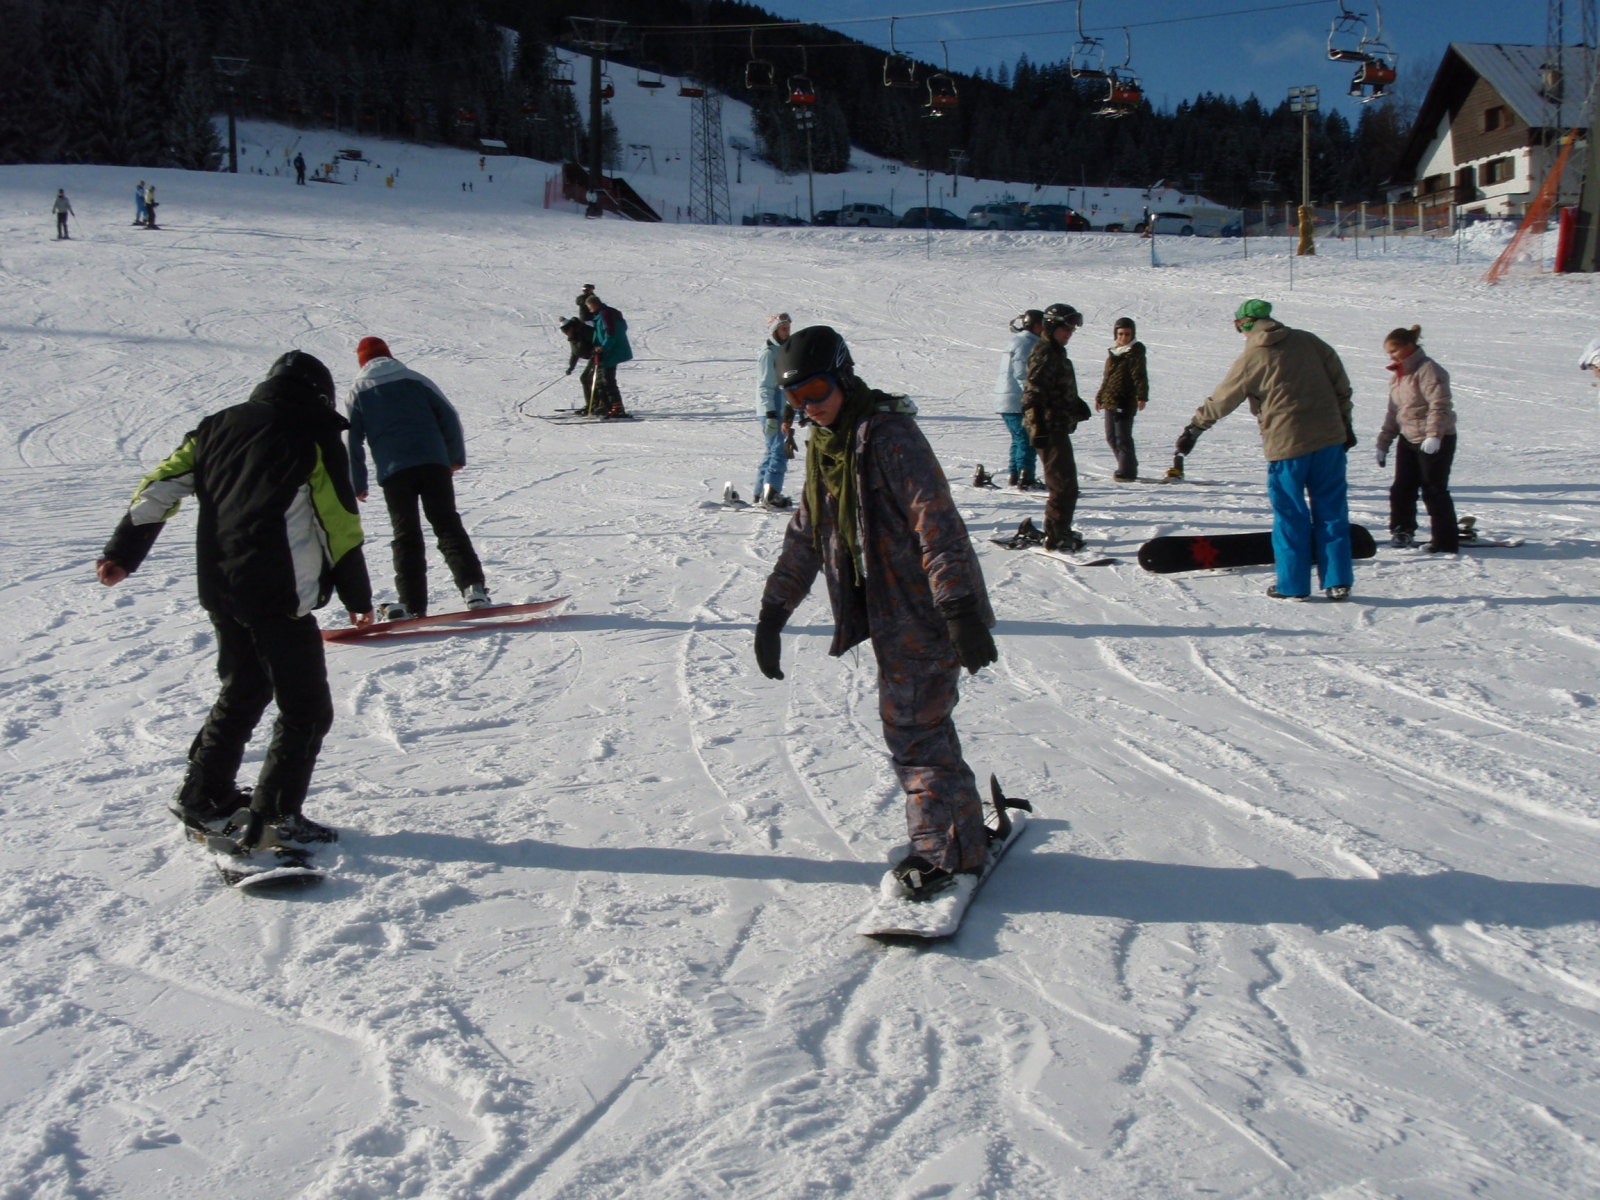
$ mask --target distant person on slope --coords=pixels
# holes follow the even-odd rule
[[[757,502],[772,508],[788,508],[792,502],[782,492],[788,461],[787,442],[792,430],[792,410],[777,386],[776,357],[791,333],[791,321],[788,313],[778,313],[767,318],[767,338],[758,357],[756,417],[761,427],[764,445],[763,456],[758,467],[754,496]]]
[[[590,294],[585,302],[593,323],[596,375],[594,386],[597,398],[598,415],[607,418],[628,418],[616,380],[617,367],[622,363],[632,360],[633,356],[627,334],[628,324],[620,311],[604,304],[598,295]]]
[[[1600,386],[1600,338],[1596,338],[1587,345],[1580,356],[1579,370],[1592,372],[1595,376],[1594,386]]]
[[[1079,423],[1090,418],[1090,410],[1078,392],[1075,371],[1065,349],[1073,334],[1083,323],[1082,315],[1073,306],[1058,302],[1043,310],[1042,336],[1030,352],[1023,396],[1023,423],[1042,463],[1047,491],[1042,542],[1046,549],[1073,552],[1083,549],[1084,538],[1071,527],[1080,493],[1071,435]]]
[[[1132,318],[1120,317],[1114,324],[1114,343],[1109,349],[1100,387],[1097,393],[1095,407],[1103,412],[1106,441],[1117,459],[1113,479],[1118,482],[1136,482],[1138,477],[1138,464],[1133,435],[1133,425],[1136,415],[1145,409],[1149,392],[1146,347],[1136,339],[1136,325]]]
[[[57,233],[57,240],[69,239],[68,220],[69,216],[75,215],[70,202],[63,189],[58,189],[51,211],[55,214]]]
[[[213,625],[221,690],[188,755],[189,766],[173,810],[196,833],[240,832],[247,848],[258,845],[269,825],[282,843],[336,841],[336,832],[303,816],[302,810],[317,757],[334,715],[320,631],[313,613],[336,591],[353,625],[371,624],[372,603],[359,522],[341,433],[347,425],[336,409],[334,381],[324,363],[295,349],[279,357],[247,401],[204,418],[169,458],[145,477],[97,564],[98,580],[111,587],[136,572],[184,498],[197,499],[196,561],[199,598]],[[235,781],[248,743],[269,702],[277,705],[277,715],[253,793],[241,791]]]
[[[569,342],[570,353],[568,366],[565,373],[570,376],[581,360],[586,366],[580,376],[583,400],[580,410],[596,415],[594,384],[595,371],[593,330],[590,325],[574,317],[568,317],[561,322],[560,327]]]
[[[1022,400],[1029,356],[1042,337],[1044,315],[1040,309],[1028,309],[1011,320],[1009,327],[1013,335],[1007,349],[1002,356],[994,389],[995,394],[994,411],[1002,417],[1010,435],[1009,472],[1009,486],[1030,490],[1038,486],[1036,475],[1037,453],[1024,427],[1022,412]]]
[[[987,856],[987,834],[973,773],[963,760],[952,715],[962,667],[972,673],[996,661],[992,615],[981,568],[942,471],[905,398],[872,389],[855,375],[848,347],[834,328],[816,325],[794,333],[777,353],[778,384],[792,407],[816,424],[808,442],[804,493],[787,528],[781,553],[765,585],[753,648],[759,668],[768,679],[781,679],[781,630],[822,573],[825,577],[836,626],[829,654],[836,656],[869,639],[875,654],[884,737],[905,796],[911,854],[893,869],[912,899],[927,899],[947,887],[955,874],[981,872]]]
[[[157,202],[155,198],[155,186],[152,181],[146,185],[145,190],[146,228],[157,229],[156,216]]]
[[[1247,337],[1246,347],[1210,398],[1198,408],[1177,441],[1177,454],[1189,455],[1201,434],[1246,401],[1257,419],[1268,469],[1268,495],[1274,515],[1272,538],[1277,579],[1266,594],[1276,599],[1305,600],[1309,594],[1313,563],[1329,600],[1348,600],[1353,576],[1346,469],[1347,451],[1357,443],[1352,426],[1352,388],[1338,355],[1323,339],[1273,320],[1271,303],[1254,298],[1241,303],[1233,316],[1236,330]]]
[[[297,152],[294,158],[293,163],[296,174],[296,183],[299,185],[304,185],[306,181],[306,163],[302,153]]]
[[[377,478],[391,520],[393,565],[398,602],[382,607],[386,621],[428,614],[427,554],[418,503],[468,610],[490,606],[482,567],[457,510],[452,476],[466,464],[464,437],[459,416],[435,383],[394,359],[384,339],[368,336],[357,343],[359,370],[348,396],[350,461],[356,497],[364,502],[368,494],[368,472],[364,444],[370,444]]]
[[[135,191],[136,215],[133,225],[144,225],[147,220],[147,213],[144,196],[144,181],[136,182]]]
[[[1389,497],[1391,545],[1400,548],[1414,546],[1417,523],[1417,497],[1419,489],[1430,520],[1430,541],[1422,548],[1428,553],[1458,553],[1460,529],[1448,484],[1457,442],[1456,420],[1448,372],[1431,359],[1420,346],[1420,325],[1392,330],[1383,342],[1392,374],[1385,420],[1375,442],[1378,467],[1385,467],[1390,446],[1396,449],[1395,474]]]
[[[587,303],[590,297],[594,295],[596,285],[592,283],[583,283],[580,292],[575,299],[575,303],[579,319],[587,324],[593,324],[593,318]]]

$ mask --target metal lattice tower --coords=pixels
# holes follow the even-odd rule
[[[732,224],[732,211],[727,177],[721,115],[721,95],[708,86],[702,95],[694,99],[692,105],[690,196],[696,222],[703,224]]]

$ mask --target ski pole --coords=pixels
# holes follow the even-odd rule
[[[567,376],[563,375],[557,377],[541,387],[529,396],[518,402],[516,406],[516,411],[520,413],[524,411],[524,407],[527,403],[551,388]]]

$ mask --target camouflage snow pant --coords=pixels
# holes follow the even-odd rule
[[[947,661],[907,660],[888,662],[878,654],[880,708],[886,743],[906,798],[907,827],[912,852],[953,872],[980,868],[986,856],[987,838],[983,822],[982,804],[973,773],[963,760],[958,736],[951,714],[958,700],[959,663],[953,658]]]

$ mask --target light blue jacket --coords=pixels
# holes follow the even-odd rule
[[[756,414],[758,421],[765,422],[769,419],[782,420],[786,403],[777,386],[776,357],[781,344],[769,338],[759,354],[756,367],[757,383]]]
[[[1040,339],[1038,335],[1027,329],[1014,335],[1007,350],[1002,357],[994,388],[995,398],[994,411],[998,413],[1021,413],[1023,388],[1026,378],[1028,359],[1033,347]]]

